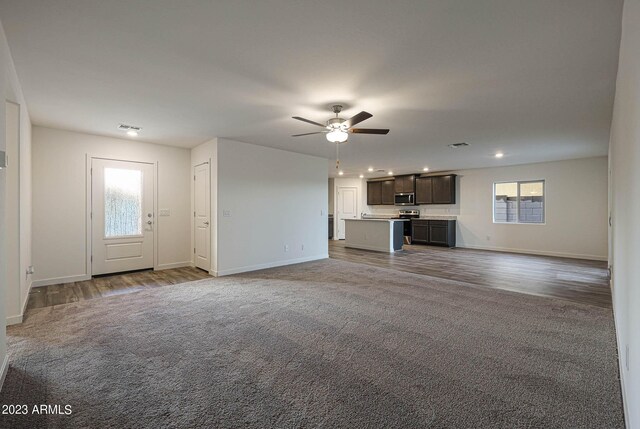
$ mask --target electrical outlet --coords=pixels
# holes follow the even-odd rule
[[[284,252],[288,252],[289,250],[289,246],[290,245],[286,244],[284,246]]]
[[[324,216],[324,211],[322,208],[320,211],[320,216]]]
[[[486,237],[487,242],[488,240],[489,242],[491,238],[488,234]]]

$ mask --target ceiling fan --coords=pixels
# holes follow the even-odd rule
[[[333,143],[342,143],[346,141],[349,133],[368,134],[376,134],[385,135],[389,133],[389,129],[354,128],[355,125],[373,116],[373,115],[367,112],[363,111],[346,120],[338,116],[343,108],[343,105],[333,105],[331,110],[335,113],[336,117],[328,120],[325,125],[297,116],[291,118],[309,123],[327,129],[322,131],[292,135],[292,137],[296,137],[317,134],[326,134],[327,140]]]

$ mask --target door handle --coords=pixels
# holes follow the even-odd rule
[[[209,226],[209,222],[207,221],[203,222],[204,225]]]
[[[152,225],[152,221],[150,220],[148,221],[147,222],[148,225]]]

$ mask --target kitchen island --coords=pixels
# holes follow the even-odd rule
[[[403,243],[403,222],[410,221],[407,219],[345,219],[345,246],[347,247],[391,253],[402,249]]]

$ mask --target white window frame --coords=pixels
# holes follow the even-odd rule
[[[498,224],[542,225],[546,225],[546,183],[545,179],[537,179],[535,180],[520,180],[498,181],[493,183],[493,188],[492,193],[493,197],[492,206],[492,213],[493,223]],[[543,191],[542,192],[543,201],[542,208],[542,222],[524,222],[520,221],[520,190],[521,184],[534,183],[538,183],[541,182]],[[500,221],[496,221],[495,211],[496,209],[495,205],[496,201],[496,185],[506,183],[516,183],[516,222]]]

